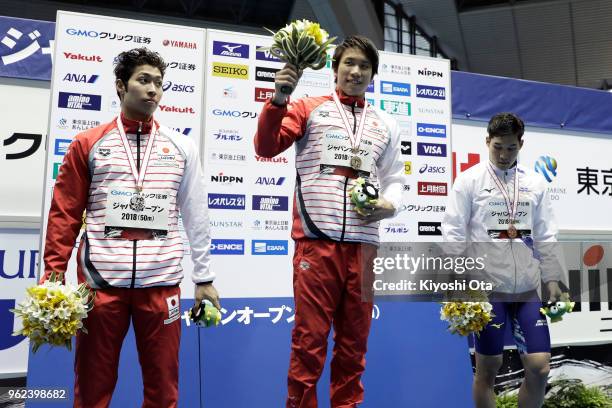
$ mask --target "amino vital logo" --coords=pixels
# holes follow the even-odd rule
[[[441,100],[446,100],[445,94],[446,96],[445,87],[440,87],[424,85],[416,85],[416,93],[418,98],[436,99]]]
[[[101,111],[101,95],[93,95],[77,93],[60,92],[59,95],[58,107],[63,108],[71,109],[88,110],[92,110]]]
[[[227,57],[242,58],[249,59],[249,46],[245,44],[234,43],[218,41],[213,41],[213,54]]]
[[[239,194],[222,194],[208,193],[208,209],[220,209],[241,210],[245,210],[245,202],[246,200],[245,195]]]
[[[556,159],[550,156],[540,156],[538,160],[535,161],[534,170],[539,173],[550,183],[557,175],[557,167],[558,163],[557,163]]]
[[[238,79],[248,79],[248,75],[249,69],[248,65],[233,64],[227,63],[214,62],[212,69],[212,76],[223,77]]]
[[[262,211],[288,211],[288,196],[264,196],[254,195],[252,198],[252,209]]]
[[[210,253],[213,255],[244,255],[244,240],[240,239],[211,239],[211,248]]]
[[[446,138],[446,126],[444,125],[425,123],[417,123],[417,135],[427,137],[433,137]]]
[[[288,240],[252,240],[252,244],[251,253],[254,255],[288,255]]]
[[[388,100],[381,100],[380,106],[382,110],[386,111],[388,113],[396,115],[411,116],[411,104],[408,102],[404,102]]]

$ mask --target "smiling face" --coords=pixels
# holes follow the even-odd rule
[[[505,135],[501,136],[495,135],[487,137],[486,142],[489,152],[489,159],[492,164],[502,170],[506,170],[513,166],[517,159],[519,152],[523,145],[523,139],[519,140],[518,136],[514,135]]]
[[[127,90],[124,83],[118,78],[116,82],[116,87],[119,94],[122,95],[121,100],[122,112],[128,118],[133,120],[146,121],[152,116],[160,101],[163,93],[162,84],[163,78],[159,69],[150,65],[141,65],[136,67],[127,84]]]
[[[365,92],[372,78],[372,65],[366,56],[364,52],[357,48],[352,47],[345,50],[342,55],[335,73],[336,80],[338,88],[345,94],[351,96],[356,96],[361,97],[365,95]]]

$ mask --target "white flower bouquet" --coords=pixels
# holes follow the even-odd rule
[[[34,353],[44,344],[49,344],[53,346],[62,346],[71,351],[71,340],[79,330],[88,333],[82,322],[93,307],[95,293],[84,284],[75,287],[69,284],[62,283],[62,274],[52,273],[49,279],[42,284],[27,289],[26,298],[17,305],[15,309],[11,310],[14,314],[22,319],[22,328],[12,335],[22,335],[29,338]]]
[[[494,316],[492,313],[492,305],[486,301],[474,302],[443,302],[440,312],[440,319],[448,322],[448,330],[453,334],[458,334],[465,337],[471,333],[477,334],[484,329]]]

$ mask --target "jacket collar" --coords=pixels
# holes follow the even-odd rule
[[[133,134],[137,133],[138,127],[141,122],[129,119],[125,117],[123,113],[121,113],[121,120],[123,124],[124,128],[126,134]],[[142,123],[141,134],[146,134],[150,133],[151,127],[153,123],[153,116],[147,121]]]
[[[364,107],[365,101],[365,97],[361,97],[346,95],[340,88],[336,88],[336,92],[338,96],[341,103],[347,105],[351,106],[355,104],[356,102],[356,106],[360,107]]]
[[[517,170],[518,166],[518,162],[516,160],[512,167],[511,167],[505,170],[499,168],[494,164],[489,161],[489,163],[494,170],[495,173],[499,176],[501,176],[505,174],[512,174]]]

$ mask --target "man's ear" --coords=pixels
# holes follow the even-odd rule
[[[125,85],[121,79],[116,79],[115,83],[117,92],[120,96],[120,100],[124,99],[123,98],[123,97],[127,91]]]

